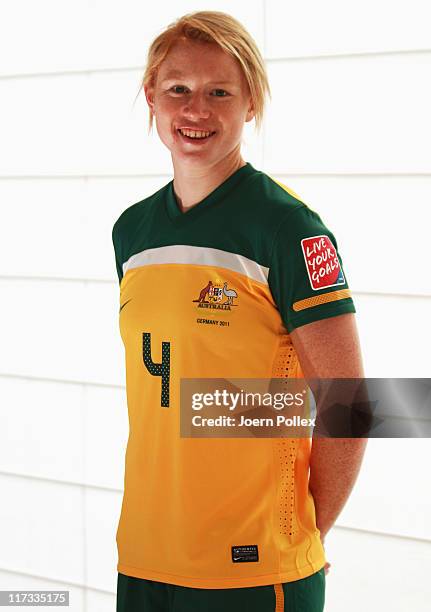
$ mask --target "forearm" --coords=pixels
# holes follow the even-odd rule
[[[321,533],[322,540],[336,521],[352,490],[360,469],[368,438],[317,438],[312,439],[312,446],[310,460],[310,471],[309,488],[314,500],[316,515],[316,524]]]

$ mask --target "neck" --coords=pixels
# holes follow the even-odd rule
[[[237,170],[247,164],[242,158],[239,149],[234,151],[223,159],[210,166],[185,165],[180,163],[173,158],[174,176],[173,186],[175,195],[181,210],[185,212],[192,207],[201,201]]]

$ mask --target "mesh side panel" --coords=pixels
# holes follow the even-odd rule
[[[279,462],[280,492],[279,521],[279,530],[281,535],[295,536],[298,530],[295,509],[295,463],[299,439],[277,438],[275,440],[277,457]],[[279,350],[274,363],[272,375],[273,378],[289,378],[302,376],[297,355],[290,338],[287,334],[282,337],[280,344]],[[280,392],[283,392],[283,385],[280,386]]]

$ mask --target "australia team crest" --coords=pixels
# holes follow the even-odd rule
[[[228,286],[228,282],[214,282],[210,279],[206,286],[200,290],[198,298],[192,301],[198,303],[198,308],[212,308],[217,309],[230,310],[232,306],[236,306],[235,300],[238,298],[238,294],[236,290]]]

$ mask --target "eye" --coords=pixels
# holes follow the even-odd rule
[[[175,90],[179,88],[180,89],[185,89],[185,87],[186,86],[176,85],[170,88],[170,91],[173,91],[174,94],[175,93],[184,93],[182,92],[174,91]]]
[[[218,96],[218,95],[215,97],[226,97],[227,94],[228,95],[226,91],[222,89],[216,89],[212,91],[219,92],[224,92],[222,93],[226,94],[226,95]]]

